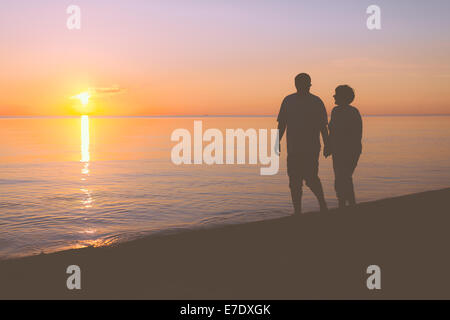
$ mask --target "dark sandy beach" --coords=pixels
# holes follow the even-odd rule
[[[202,299],[381,299],[450,298],[450,231],[450,188],[360,204],[356,208],[340,211],[333,209],[326,213],[313,212],[302,215],[252,223],[153,236],[109,247],[79,249],[0,262],[0,298],[5,299]],[[381,267],[381,290],[368,290],[366,286],[366,268],[373,263]],[[66,285],[66,267],[74,264],[81,267],[81,290],[67,290]]]

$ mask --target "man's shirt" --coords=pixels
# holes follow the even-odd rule
[[[303,154],[308,155],[312,153],[319,153],[321,148],[320,139],[320,131],[327,126],[328,119],[326,109],[321,99],[311,93],[303,94],[294,93],[288,96],[283,100],[277,120],[279,123],[283,123],[287,125],[287,134],[286,132],[288,154],[293,155],[299,155]]]

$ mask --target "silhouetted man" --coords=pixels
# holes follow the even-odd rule
[[[325,200],[322,186],[318,174],[318,163],[321,146],[320,141],[320,132],[324,143],[324,154],[328,154],[328,132],[327,125],[328,121],[325,106],[320,98],[310,93],[311,79],[308,74],[302,73],[296,76],[295,81],[297,92],[288,96],[283,100],[277,120],[279,132],[279,145],[287,127],[287,170],[289,178],[289,184],[294,210],[296,214],[301,213],[301,203],[303,180],[317,197],[321,211],[327,210],[327,206]]]

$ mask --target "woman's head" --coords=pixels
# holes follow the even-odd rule
[[[353,101],[355,97],[354,91],[350,86],[346,85],[339,85],[335,90],[335,95],[333,96],[335,100],[336,105],[348,105],[353,102]]]

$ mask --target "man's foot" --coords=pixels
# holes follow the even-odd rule
[[[294,211],[294,215],[300,215],[302,213],[301,206],[301,202],[296,202],[298,201],[294,202],[293,203]]]
[[[341,209],[345,208],[346,206],[346,201],[341,199],[338,199],[338,208]]]

